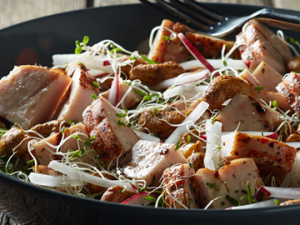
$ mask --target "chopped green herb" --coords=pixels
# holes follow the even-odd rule
[[[294,37],[289,37],[289,40],[292,44],[299,45],[300,43],[293,38]]]
[[[116,116],[120,118],[123,118],[127,116],[127,113],[117,113]]]
[[[255,198],[254,200],[253,196],[251,192],[250,183],[251,182],[247,181],[247,197],[249,204],[251,204],[255,202]]]
[[[84,36],[82,44],[83,43],[85,46],[89,41],[89,37],[88,36]]]
[[[275,111],[278,107],[277,101],[275,99],[272,104],[275,109]]]
[[[191,136],[189,135],[187,135],[187,143],[190,143],[191,139]]]
[[[33,158],[32,160],[27,161],[26,164],[29,165],[34,163],[34,162]]]
[[[221,149],[223,147],[220,146],[218,146],[216,147],[212,150],[216,152],[214,153],[218,153]]]
[[[264,74],[265,73],[265,69],[263,67],[262,69],[262,73]]]
[[[75,135],[74,133],[73,138],[77,140],[80,139],[78,135],[76,133]]]
[[[76,124],[78,123],[78,120],[71,121],[70,119],[67,119],[67,123],[68,121],[69,125]]]
[[[97,99],[97,95],[93,94],[90,96],[94,99]]]
[[[193,168],[193,164],[191,163],[189,163],[190,168]]]
[[[144,199],[149,201],[153,203],[156,203],[157,200],[153,197],[149,195],[144,198]]]
[[[236,206],[240,203],[235,199],[231,197],[228,195],[225,196],[226,200],[227,200],[232,204]]]
[[[91,83],[96,87],[100,88],[100,86],[98,82],[94,81]]]
[[[155,108],[153,110],[153,115],[156,116],[157,114],[157,110],[159,109]]]
[[[141,56],[144,60],[150,64],[156,64],[158,63],[154,61],[150,59],[149,59],[145,56],[141,55]]]
[[[261,136],[264,136],[264,132],[265,131],[261,130]]]
[[[75,54],[80,54],[82,51],[82,47],[78,46],[77,46],[75,50]]]
[[[163,38],[167,41],[171,41],[170,37],[166,36],[163,36]]]
[[[118,125],[122,126],[126,126],[126,123],[120,120],[118,120]]]
[[[255,86],[255,90],[259,91],[258,92],[263,90],[264,88],[264,87],[260,85],[256,87]]]
[[[124,188],[121,192],[121,193],[125,193],[126,192],[126,188]]]
[[[276,198],[275,200],[274,198],[275,206],[279,206],[280,204],[280,203]]]
[[[134,60],[138,57],[135,56],[132,56],[131,55],[130,60]]]
[[[213,188],[217,190],[221,190],[220,189],[217,185],[212,183],[206,182],[206,184],[209,188]]]
[[[98,193],[97,193],[91,196],[91,198],[94,198],[92,199],[97,198],[98,198],[105,192],[103,191]]]
[[[124,106],[123,105],[123,110],[127,113],[128,113],[128,109]]]
[[[134,92],[143,96],[146,96],[146,93],[142,91],[138,90],[134,90]]]
[[[227,67],[227,63],[226,60],[223,60],[223,63],[224,67]]]
[[[217,116],[214,116],[211,121],[211,124],[214,124],[216,117]]]
[[[146,188],[144,187],[140,189],[139,192],[140,193],[145,192]]]

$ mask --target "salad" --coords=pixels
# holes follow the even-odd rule
[[[300,195],[298,188],[300,184],[299,168],[300,160],[298,152],[300,136],[299,122],[300,60],[297,50],[299,43],[291,37],[285,37],[281,31],[276,34],[256,20],[248,21],[236,38],[235,42],[214,38],[196,33],[183,25],[165,19],[160,26],[153,29],[150,36],[150,51],[147,55],[129,51],[111,40],[104,40],[92,46],[88,45],[89,39],[86,35],[82,41],[76,41],[75,54],[53,55],[53,68],[31,65],[17,66],[0,81],[0,100],[1,132],[0,145],[1,169],[4,173],[35,185],[78,196],[123,204],[144,205],[169,208],[238,209],[264,207],[299,203]]]

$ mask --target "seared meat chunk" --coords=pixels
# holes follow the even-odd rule
[[[142,179],[146,181],[147,186],[152,186],[156,187],[158,185],[165,168],[178,163],[186,163],[186,159],[184,157],[180,152],[175,150],[175,145],[171,144],[163,144],[155,142],[140,140],[134,145],[132,149],[129,153],[127,158],[123,159],[123,162],[121,162],[125,176],[136,179]]]
[[[39,124],[31,128],[31,130],[33,130],[45,137],[47,137],[51,135],[59,132],[59,130],[60,124],[64,121],[58,120],[54,120],[41,124]],[[68,124],[66,123],[64,123],[64,126],[68,126]]]
[[[171,39],[171,32],[167,29],[173,30],[173,25],[174,27],[175,23],[169,20],[163,20],[162,23],[162,29],[158,30],[158,31],[153,44],[148,55],[148,58],[158,63],[170,61],[176,62],[180,62],[188,60],[189,54],[186,54],[181,60],[177,60],[179,49],[180,51],[181,42],[179,38],[178,37],[172,38],[172,40],[167,40],[169,39],[164,37],[168,37]]]
[[[220,58],[223,45],[226,45],[226,53],[234,46],[234,42],[229,41],[200,34],[193,30],[179,23],[175,23],[169,20],[163,20],[161,26],[162,28],[158,31],[153,44],[150,50],[148,57],[153,60],[157,62],[163,62],[172,61],[180,63],[186,61],[192,57],[188,50],[182,45],[180,39],[171,34],[170,30],[177,34],[180,33],[185,33],[186,36],[196,49],[206,58]],[[231,56],[233,58],[241,58],[239,53],[236,49]]]
[[[124,190],[124,187],[118,186],[113,186],[115,187],[111,187],[106,190],[101,198],[101,201],[111,202],[120,203],[132,196],[136,194],[136,193],[126,190]]]
[[[291,106],[289,104],[279,92],[259,91],[256,96],[256,99],[259,103],[262,100],[268,104],[269,106],[270,102],[272,103],[271,106],[275,100],[276,100],[278,108],[282,109],[283,111],[292,110]]]
[[[195,183],[198,189],[201,205],[201,207],[206,207],[211,200],[214,200],[209,208],[216,208],[214,209],[222,208],[226,208],[232,206],[238,205],[238,200],[243,199],[239,202],[243,205],[248,203],[247,198],[247,181],[252,195],[253,195],[257,189],[264,185],[257,168],[256,164],[252,158],[242,158],[240,159],[232,160],[217,171],[210,170],[206,168],[204,169],[199,169],[194,177]]]
[[[276,91],[276,87],[282,80],[283,76],[274,69],[268,64],[266,62],[262,61],[253,72],[253,75],[259,83],[259,85],[263,86],[263,90],[266,91],[272,91],[272,92]]]
[[[263,105],[247,96],[240,94],[236,94],[231,100],[228,105],[225,106],[220,112],[220,113],[216,118],[216,120],[222,122],[222,131],[234,131],[237,129],[241,131],[273,131],[280,125],[281,121],[279,113]]]
[[[2,78],[0,82],[0,116],[1,116],[13,123],[17,123],[24,129],[28,129],[37,124],[51,120],[65,95],[66,94],[71,83],[71,78],[68,77],[63,70],[57,69],[50,69],[45,67],[33,66],[21,66],[19,67],[15,67],[8,76]]]
[[[139,124],[160,138],[164,139],[169,137],[172,132],[177,128],[168,124],[179,124],[183,122],[187,116],[191,115],[190,114],[201,101],[202,100],[196,100],[188,109],[180,111],[174,111],[170,109],[162,110],[157,110],[156,115],[153,114],[153,111],[146,111],[142,113],[141,114],[139,118]],[[201,116],[199,120],[201,120],[205,118],[208,119],[210,115],[211,114],[207,111]]]
[[[221,54],[223,46],[224,44],[226,47],[225,54],[233,47],[234,43],[234,42],[209,36],[198,33],[186,32],[186,36],[193,45],[205,58],[212,59],[217,58],[221,58]],[[230,57],[235,59],[236,58],[240,59],[242,57],[241,56],[238,50],[235,50]]]
[[[153,114],[153,111],[146,111],[142,113],[141,114],[139,118],[139,124],[148,129],[152,133],[161,138],[164,139],[170,136],[170,135],[176,128],[177,127],[171,126],[167,123],[174,124],[178,124],[182,123],[187,116],[191,113],[191,110],[184,110],[179,112],[175,111],[170,111],[164,110],[162,111],[157,111],[156,115]],[[168,121],[168,123],[164,121],[164,120]]]
[[[223,76],[219,76],[214,79],[209,85],[206,91],[205,92],[202,100],[208,103],[210,106],[209,108],[212,110],[221,108],[221,106],[226,100],[231,98],[238,93],[240,93],[248,96],[252,98],[255,98],[255,89],[242,79],[238,78],[239,77],[225,75]]]
[[[195,173],[194,169],[189,166],[189,164],[180,164],[182,165],[173,166],[166,169],[163,174],[163,181],[162,181],[165,197],[166,207],[171,208],[199,208],[199,202],[197,190],[194,184],[193,177]]]
[[[285,143],[269,138],[256,135],[249,134],[237,131],[222,137],[222,148],[218,153],[220,157],[220,160],[225,159],[234,159],[239,158],[252,157],[257,165],[261,172],[267,174],[271,173],[275,176],[281,176],[287,174],[292,168],[296,157],[297,149],[288,145]]]
[[[88,134],[85,128],[81,122],[71,127],[64,129],[64,136],[62,135],[62,131],[46,138],[38,142],[33,145],[39,164],[44,165],[48,165],[52,159],[60,159],[60,153],[68,153],[71,158],[72,152],[79,151],[81,152],[77,155],[78,159],[73,159],[73,160],[87,163],[93,166],[96,166],[95,159],[96,153],[91,145],[87,145],[88,141]],[[83,133],[85,135],[78,135],[78,137],[68,138],[70,136],[75,134],[77,132]],[[60,146],[58,149],[51,146],[53,146]],[[63,140],[67,138],[67,140]]]
[[[287,76],[286,76],[284,80],[276,87],[277,91],[279,92],[295,111],[298,115],[299,117],[300,113],[300,87],[300,74],[299,74],[292,72]]]
[[[134,67],[130,70],[130,79],[133,80],[137,79],[141,80],[142,83],[147,85],[152,86],[157,84],[164,80],[176,77],[179,75],[184,73],[185,71],[181,66],[174,62],[169,61],[164,63],[158,64],[141,64]]]
[[[14,157],[18,157],[25,154],[27,151],[27,146],[28,140],[26,141],[22,141],[24,140],[26,136],[24,132],[21,128],[17,127],[14,127],[10,129],[10,130],[3,134],[0,140],[0,155],[2,156],[7,155],[5,156],[10,156],[14,153],[16,152],[16,155],[15,153]]]
[[[242,32],[237,36],[237,43],[244,43],[247,45],[242,45],[240,48],[242,58],[247,65],[249,65],[250,70],[254,70],[263,60],[270,65],[281,74],[284,74],[286,71],[286,65],[288,61],[292,59],[292,55],[290,50],[287,44],[282,40],[278,36],[265,26],[256,20],[250,20],[244,27]]]
[[[93,141],[93,145],[100,158],[103,162],[107,168],[113,168],[120,157],[120,161],[126,153],[138,142],[139,138],[130,127],[126,125],[126,121],[124,119],[117,116],[118,112],[105,98],[101,97],[93,101],[92,105],[88,106],[83,115],[84,119],[84,124],[88,132],[90,137],[96,136]]]
[[[90,105],[93,101],[92,95],[99,95],[99,88],[94,85],[93,82],[96,82],[95,79],[88,74],[83,66],[78,65],[75,70],[72,77],[72,82],[69,99],[67,101],[60,112],[59,117],[58,115],[58,120],[66,120],[77,121],[82,122],[82,114],[86,107]]]

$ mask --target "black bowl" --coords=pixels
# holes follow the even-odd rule
[[[125,224],[196,224],[252,224],[256,223],[269,224],[290,223],[296,221],[300,210],[300,205],[249,210],[237,211],[211,210],[187,210],[157,209],[149,207],[143,207],[127,206],[76,197],[34,186],[0,173],[0,210],[21,224],[90,224],[94,223]],[[75,40],[81,40],[87,34],[90,38],[90,43],[92,44],[104,39],[112,39],[129,50],[140,49],[142,53],[147,51],[146,45],[151,29],[160,24],[164,16],[143,5],[129,5],[87,9],[50,16],[16,25],[0,31],[0,75],[5,76],[16,64],[35,63],[47,66],[51,66],[52,61],[51,56],[55,53],[73,53],[75,48]],[[225,15],[234,15],[238,16],[252,13],[261,8],[252,6],[221,4],[206,4]],[[293,37],[300,38],[299,33],[287,32]]]

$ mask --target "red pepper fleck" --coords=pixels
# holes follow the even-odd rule
[[[263,144],[268,143],[269,140],[265,138],[261,138],[260,143]]]

